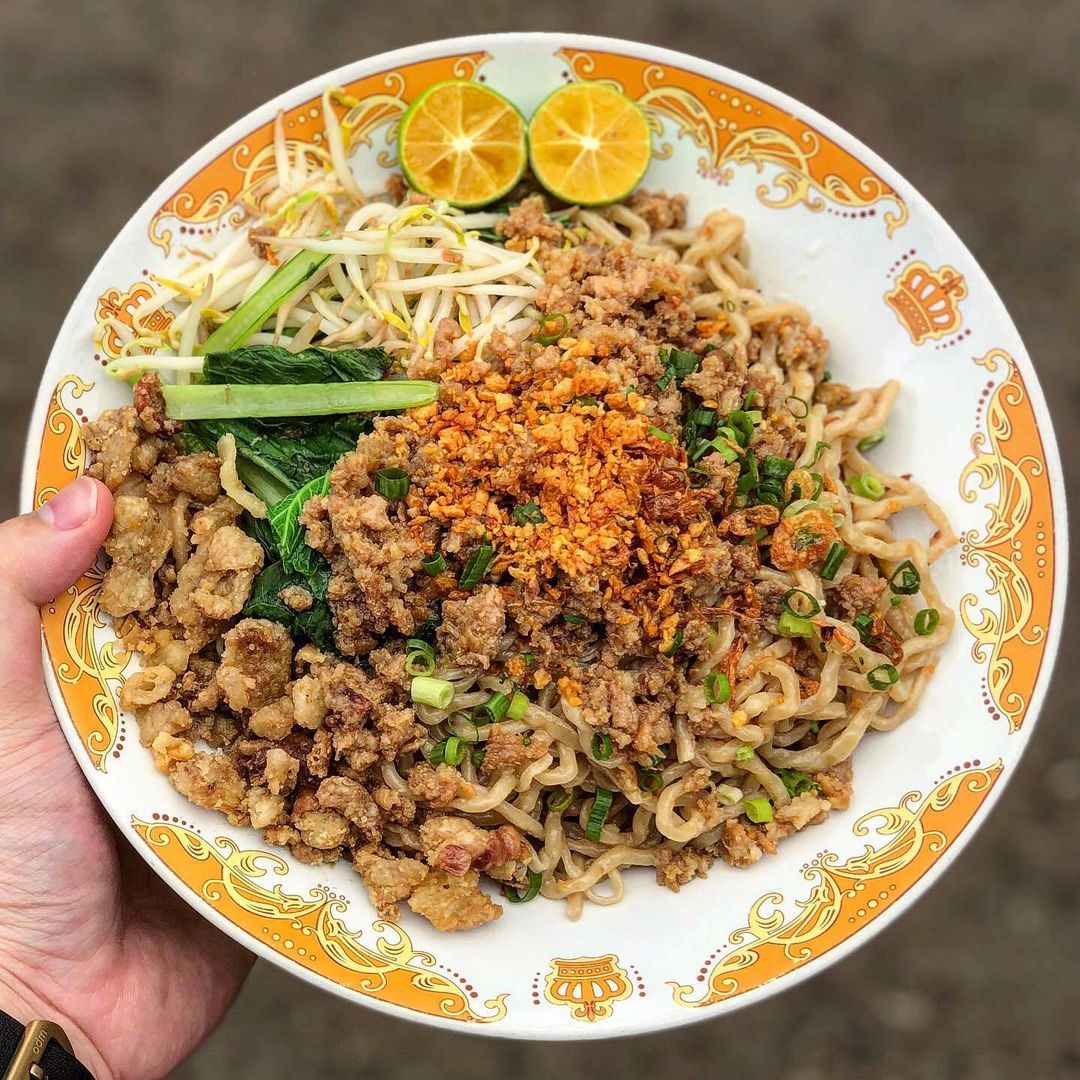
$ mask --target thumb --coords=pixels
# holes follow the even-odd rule
[[[42,691],[39,607],[73,584],[93,562],[112,522],[112,495],[105,485],[94,479],[81,476],[37,511],[0,524],[0,655],[5,659],[5,707],[0,711],[17,716],[17,707],[39,701]]]

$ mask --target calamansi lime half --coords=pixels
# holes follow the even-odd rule
[[[643,176],[651,157],[651,136],[644,112],[624,94],[602,83],[586,81],[565,85],[547,97],[532,116],[529,126],[530,161],[536,178],[550,192],[569,204],[596,205],[618,201],[630,193]]]
[[[424,91],[402,117],[399,133],[399,160],[407,182],[417,191],[461,207],[478,207],[503,197],[518,183],[526,167],[527,157],[524,118],[508,100],[490,88],[474,82],[459,80],[436,84]]]

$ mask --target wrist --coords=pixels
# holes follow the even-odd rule
[[[0,971],[0,1009],[24,1026],[34,1019],[50,1020],[61,1027],[71,1043],[75,1056],[94,1076],[96,1080],[117,1080],[102,1056],[82,1029],[74,1020],[58,1011],[49,1001],[5,972]],[[0,1074],[6,1066],[8,1062],[0,1062]]]

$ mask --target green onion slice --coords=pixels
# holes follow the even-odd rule
[[[805,590],[794,588],[787,591],[783,596],[782,600],[784,611],[789,612],[793,615],[804,619],[812,617],[820,613],[821,609],[821,604],[814,595]]]
[[[601,838],[601,833],[611,807],[613,798],[613,792],[605,788],[598,788],[588,815],[585,832],[588,839],[594,842],[599,842]]]
[[[744,797],[744,814],[752,823],[761,824],[773,821],[773,808],[768,799],[762,796],[755,795]]]
[[[889,580],[889,585],[892,592],[901,595],[914,595],[919,591],[921,583],[920,574],[911,560],[904,560],[896,568]]]
[[[515,690],[511,698],[509,706],[506,712],[506,717],[513,721],[520,721],[525,715],[530,703],[529,698],[522,692]]]
[[[840,541],[834,541],[828,550],[820,572],[822,578],[829,581],[834,580],[836,573],[849,552],[848,547]]]
[[[871,687],[876,690],[886,690],[897,682],[899,677],[897,669],[891,664],[883,664],[868,673],[867,678]]]
[[[870,473],[865,473],[854,477],[848,482],[848,486],[855,495],[874,501],[880,500],[885,493],[885,487],[877,477]]]
[[[411,700],[415,703],[422,704],[439,709],[445,709],[449,707],[454,697],[454,685],[447,680],[426,676],[417,676],[412,679],[410,687]]]
[[[665,781],[662,773],[658,771],[646,769],[638,767],[638,783],[641,790],[651,793],[655,793],[659,791],[664,787]]]
[[[563,621],[568,624],[581,625],[589,625],[589,620],[585,616],[575,613],[563,613]]]
[[[789,638],[798,637],[803,638],[813,636],[813,625],[808,618],[801,617],[785,609],[778,620],[778,630],[781,635]]]
[[[684,636],[683,630],[680,627],[675,633],[671,645],[662,651],[662,655],[669,658],[674,656],[682,645]]]
[[[804,419],[809,416],[810,406],[806,399],[793,395],[789,395],[785,400],[785,404],[793,416],[797,419]]]
[[[436,664],[435,649],[427,642],[419,639],[409,638],[406,643],[405,672],[411,676],[431,676],[435,670]]]
[[[485,542],[478,547],[469,558],[463,570],[459,583],[461,589],[472,589],[477,585],[487,570],[494,556],[494,550],[491,544]]]
[[[873,628],[874,622],[871,616],[867,614],[859,614],[852,621],[852,625],[858,632],[861,642],[869,647],[873,647],[881,643],[881,639],[873,634]]]
[[[554,312],[543,316],[538,322],[534,338],[540,344],[546,346],[557,343],[565,334],[568,328],[568,319],[566,315],[560,312]]]
[[[511,703],[511,698],[507,693],[495,692],[484,702],[475,706],[471,712],[471,717],[475,725],[491,724],[499,722],[508,714]]]
[[[591,745],[591,752],[593,757],[597,760],[606,760],[612,757],[614,750],[613,742],[608,734],[603,732],[597,732],[593,737]]]
[[[574,791],[564,789],[558,792],[552,791],[547,798],[547,804],[549,809],[556,813],[561,813],[567,809],[572,803],[575,797]]]
[[[509,885],[503,885],[503,892],[507,901],[511,903],[525,903],[535,898],[539,893],[543,875],[530,869],[527,873],[527,887],[521,892]]]
[[[929,636],[936,630],[940,622],[940,614],[938,610],[934,608],[926,608],[919,611],[916,615],[914,621],[914,628],[917,634],[921,636]]]
[[[784,481],[796,466],[794,461],[774,455],[767,455],[762,459],[761,466],[762,473],[766,478]]]
[[[449,736],[448,738],[436,744],[431,750],[428,755],[429,760],[434,764],[439,764],[443,763],[454,766],[460,765],[468,752],[466,744],[457,736]]]
[[[729,677],[725,673],[713,671],[709,673],[705,678],[703,683],[706,701],[710,704],[724,704],[730,699],[731,689]]]
[[[398,500],[405,497],[409,491],[410,481],[408,473],[400,468],[382,468],[376,471],[374,479],[374,485],[376,492],[384,498],[391,501]]]
[[[471,754],[471,760],[472,764],[475,768],[479,768],[482,766],[486,752],[486,748],[481,746],[474,749]]]
[[[673,442],[673,435],[660,428],[651,425],[648,429],[649,434],[665,442],[669,443]]]
[[[511,512],[516,525],[523,526],[530,523],[535,524],[545,523],[546,519],[537,501],[529,501],[528,503],[516,505]]]
[[[735,763],[743,763],[752,759],[755,755],[755,751],[752,746],[744,745],[737,750],[734,756]]]
[[[434,577],[446,571],[447,567],[446,561],[444,557],[441,553],[437,552],[422,558],[421,563],[422,567],[428,575]]]
[[[860,439],[856,444],[857,450],[864,453],[873,449],[879,445],[885,440],[887,432],[884,427]]]

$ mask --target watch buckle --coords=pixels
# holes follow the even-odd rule
[[[57,1024],[42,1020],[34,1020],[27,1025],[17,1049],[1,1080],[48,1080],[41,1063],[49,1043],[54,1041],[70,1054],[74,1053],[66,1034]]]

